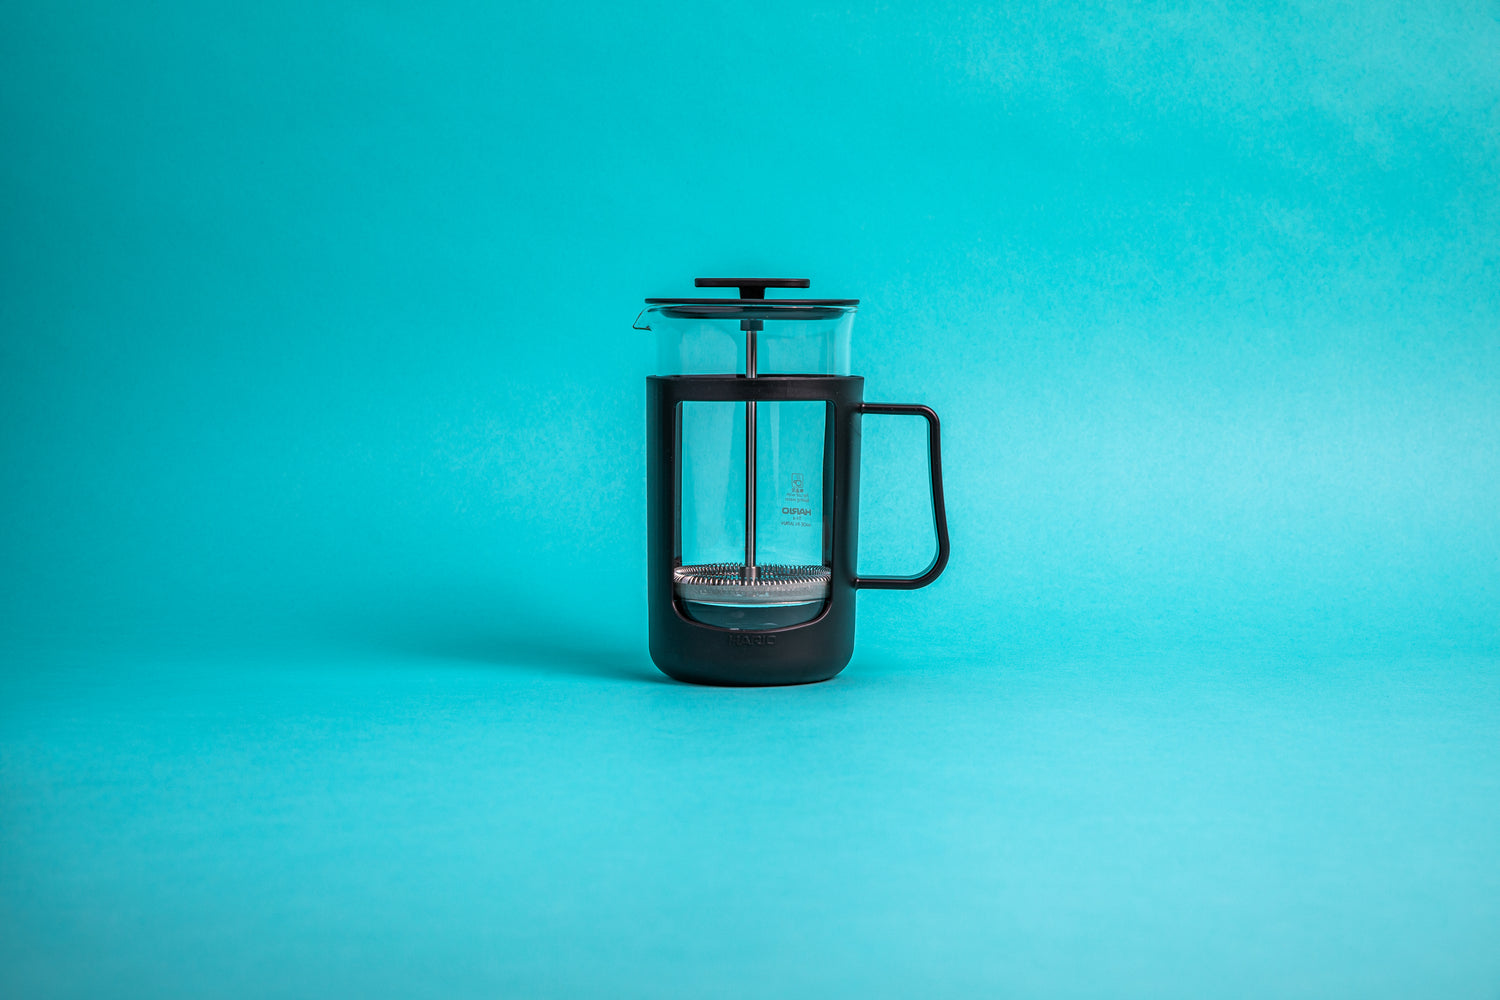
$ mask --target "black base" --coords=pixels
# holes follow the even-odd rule
[[[859,430],[864,379],[856,376],[771,375],[754,378],[722,375],[647,378],[648,480],[648,590],[651,658],[665,674],[683,682],[726,686],[769,686],[819,682],[836,676],[849,662],[854,646]],[[679,469],[679,403],[689,400],[722,401],[827,401],[829,408],[824,445],[824,562],[831,568],[830,595],[821,613],[810,621],[789,627],[754,631],[724,628],[694,621],[684,614],[674,595],[673,570],[682,563],[677,511]]]

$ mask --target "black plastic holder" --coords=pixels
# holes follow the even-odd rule
[[[933,410],[921,405],[863,403],[863,377],[807,375],[708,375],[647,377],[648,564],[649,642],[652,659],[666,675],[690,683],[733,686],[803,685],[836,676],[852,658],[855,637],[855,592],[859,589],[917,589],[937,579],[949,559],[949,545],[942,485],[939,420]],[[680,499],[681,457],[681,403],[688,401],[745,402],[822,401],[826,403],[823,488],[823,558],[831,570],[830,591],[822,611],[810,621],[788,627],[759,631],[727,629],[694,621],[685,615],[675,596],[673,572],[681,564]],[[928,569],[909,577],[859,577],[856,571],[861,418],[866,414],[922,416],[929,425],[929,463],[937,554]]]

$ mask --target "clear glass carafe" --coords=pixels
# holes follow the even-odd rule
[[[678,404],[677,564],[674,571],[674,596],[683,614],[696,621],[727,629],[766,630],[801,624],[818,616],[828,598],[831,578],[831,531],[825,499],[830,460],[832,405],[820,400],[754,401],[689,400]],[[634,326],[656,333],[660,374],[752,379],[768,376],[849,374],[849,336],[857,301],[849,300],[766,300],[765,287],[807,287],[801,280],[700,279],[699,285],[739,287],[741,298],[650,300]]]

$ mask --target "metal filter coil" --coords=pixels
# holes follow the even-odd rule
[[[682,600],[710,604],[739,605],[771,605],[803,603],[827,599],[832,573],[827,567],[816,565],[762,565],[754,567],[754,577],[750,578],[744,565],[735,562],[684,566],[674,569],[674,582],[677,595]]]

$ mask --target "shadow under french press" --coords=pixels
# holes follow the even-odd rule
[[[470,630],[451,629],[410,636],[389,646],[421,656],[521,671],[534,671],[610,680],[657,683],[673,683],[650,663],[644,652],[605,640],[593,642],[583,637],[542,636],[528,631],[477,628]]]
[[[476,601],[474,594],[442,602],[437,608],[414,601],[395,601],[386,606],[367,606],[338,627],[338,639],[387,654],[484,666],[516,672],[549,673],[609,680],[676,684],[654,668],[642,642],[639,647],[617,634],[601,631],[593,635],[576,623],[557,623],[542,611],[505,597]]]

